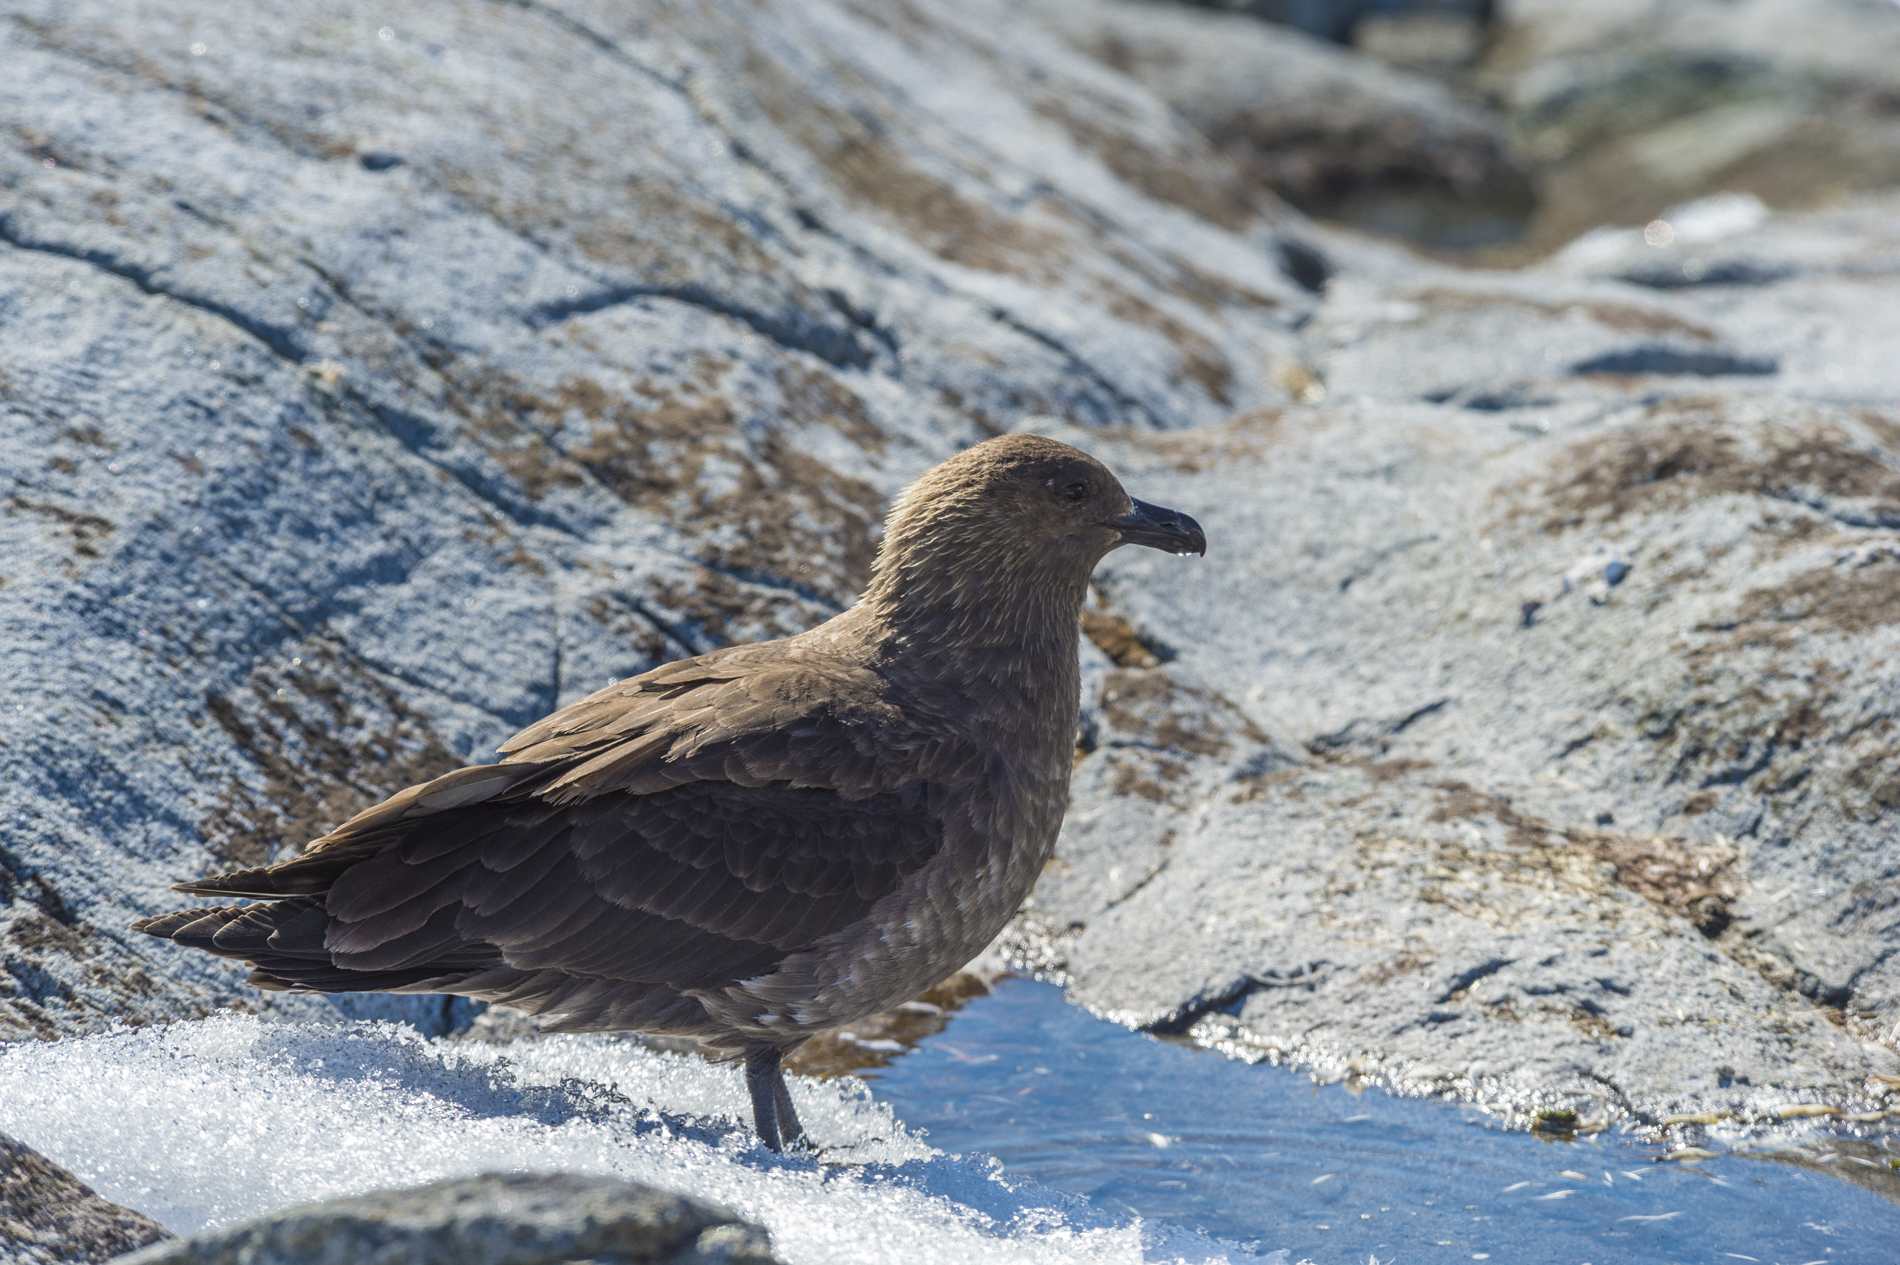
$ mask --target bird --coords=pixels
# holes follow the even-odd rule
[[[1052,853],[1067,806],[1080,698],[1078,623],[1093,569],[1124,544],[1206,555],[1205,533],[1191,516],[1133,499],[1100,460],[1054,439],[1019,432],[977,443],[924,472],[892,502],[867,587],[856,602],[826,622],[788,638],[720,648],[617,681],[529,726],[501,745],[499,763],[468,766],[393,794],[277,863],[178,884],[181,893],[252,901],[141,918],[131,929],[251,965],[248,982],[264,990],[457,994],[544,1016],[549,1032],[625,1031],[686,1037],[743,1064],[758,1140],[772,1151],[809,1146],[784,1084],[782,1057],[807,1039],[915,997],[978,956],[1016,912]]]

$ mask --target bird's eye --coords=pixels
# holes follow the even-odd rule
[[[1090,492],[1086,483],[1078,481],[1066,485],[1061,491],[1062,498],[1071,503],[1078,503],[1087,499]]]

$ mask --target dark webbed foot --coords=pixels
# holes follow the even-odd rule
[[[793,1107],[781,1068],[782,1050],[773,1046],[758,1046],[748,1050],[745,1057],[746,1079],[752,1101],[756,1134],[768,1149],[777,1152],[804,1142],[805,1133]]]

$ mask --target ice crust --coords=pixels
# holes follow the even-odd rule
[[[769,1228],[778,1254],[789,1262],[1202,1262],[1286,1259],[1098,1210],[1077,1196],[1006,1178],[993,1160],[945,1155],[902,1126],[860,1081],[793,1080],[791,1093],[823,1159],[774,1157],[753,1141],[739,1071],[605,1037],[558,1037],[501,1049],[428,1040],[403,1025],[363,1022],[339,1026],[271,1023],[246,1015],[223,1014],[202,1020],[61,1041],[0,1046],[0,1127],[70,1169],[103,1195],[185,1234],[317,1200],[496,1170],[608,1174],[716,1201]]]

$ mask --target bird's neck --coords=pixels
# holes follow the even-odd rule
[[[951,566],[882,567],[858,606],[879,658],[940,686],[949,687],[984,710],[1053,709],[1070,725],[1079,700],[1078,619],[1086,595],[1089,567],[1070,558],[990,557],[979,563]]]

